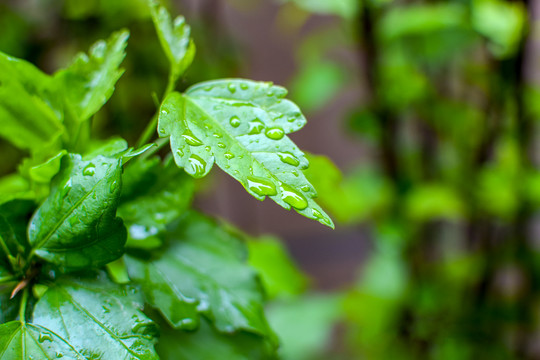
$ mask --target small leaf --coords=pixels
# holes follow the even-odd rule
[[[149,0],[152,19],[157,32],[160,43],[171,65],[171,76],[174,82],[179,78],[192,63],[195,53],[195,46],[190,37],[190,26],[185,23],[184,17],[180,16],[176,17],[172,23],[171,18],[167,10],[155,0]]]
[[[156,347],[161,360],[192,360],[196,359],[213,360],[267,360],[276,359],[273,347],[261,337],[257,335],[244,332],[239,332],[232,334],[224,334],[217,331],[204,319],[196,332],[188,332],[172,329],[164,324],[160,338],[160,340]]]
[[[13,58],[0,52],[0,135],[18,147],[36,153],[55,146],[55,144],[64,131],[62,120],[61,104],[59,104],[55,86],[51,77],[43,73],[31,64],[19,59]]]
[[[194,190],[193,180],[179,170],[170,158],[167,164],[162,165],[157,158],[149,161],[139,161],[126,168],[124,175],[128,182],[125,193],[122,197],[123,201],[118,210],[118,214],[124,221],[128,229],[128,247],[139,247],[148,248],[161,243],[157,236],[164,231],[167,224],[177,219],[186,212],[190,204]],[[139,184],[133,181],[139,172],[148,172],[145,177],[141,177]]]
[[[55,264],[65,271],[101,266],[122,256],[126,235],[126,231],[121,220],[115,216],[121,188],[121,160],[99,156],[89,161],[82,160],[80,155],[71,154],[63,159],[63,171],[54,179],[51,194],[38,209],[29,224],[28,235],[35,254],[43,259]]]
[[[341,298],[334,295],[313,295],[297,299],[274,303],[268,308],[268,315],[271,322],[272,326],[277,332],[282,342],[279,351],[280,359],[287,360],[306,360],[320,358],[331,358],[324,355],[331,343],[332,337],[332,332],[340,317],[340,304]]]
[[[250,194],[262,201],[267,196],[286,209],[293,208],[299,213],[333,228],[333,222],[313,200],[317,194],[314,188],[307,180],[301,170],[308,167],[308,162],[304,155],[285,134],[297,131],[305,125],[306,120],[296,105],[285,98],[286,89],[271,84],[238,79],[207,82],[192,87],[183,95],[174,92],[165,99],[160,111],[158,130],[161,137],[170,136],[171,150],[178,166],[183,167],[187,173],[197,178],[205,176],[210,170],[214,162],[242,184]]]
[[[124,72],[119,67],[125,56],[125,49],[129,35],[127,30],[114,33],[107,41],[100,40],[91,47],[89,54],[79,53],[71,65],[66,69],[60,71],[55,74],[55,79],[60,85],[70,111],[69,115],[79,122],[86,121],[102,107],[112,95],[117,81]]]
[[[102,274],[95,280],[89,280],[61,279],[51,286],[35,306],[33,316],[33,324],[39,324],[45,327],[62,339],[69,339],[70,344],[87,359],[97,358],[106,359],[138,359],[143,360],[158,359],[153,347],[157,328],[154,323],[141,312],[143,304],[139,295],[134,288],[117,285],[111,282]]]
[[[174,228],[167,233],[169,245],[156,257],[146,261],[127,256],[126,262],[130,277],[141,285],[148,302],[162,313],[171,325],[177,328],[194,329],[199,323],[198,311],[212,320],[219,331],[231,333],[237,330],[245,330],[265,336],[273,336],[264,317],[261,290],[253,270],[245,264],[245,247],[236,237],[222,229],[213,222],[196,213],[186,217]]]
[[[18,321],[13,321],[0,325],[0,360],[29,359],[53,359],[62,358],[78,360],[84,360],[87,359],[74,349],[69,342],[59,336],[49,329],[38,325],[30,324]]]
[[[307,288],[308,280],[295,265],[282,244],[277,239],[270,237],[265,237],[260,239],[254,240],[248,242],[249,256],[249,263],[258,271],[267,294],[270,299],[280,296],[288,296],[300,294]]]
[[[27,180],[22,176],[18,174],[13,174],[0,178],[0,205],[16,199],[33,199],[37,196],[32,189],[31,191],[31,186],[28,180]]]

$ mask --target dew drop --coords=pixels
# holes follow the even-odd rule
[[[219,142],[217,145],[218,147],[223,149],[227,147],[226,146],[224,143]]]
[[[321,223],[329,225],[330,223],[328,219],[319,211],[316,209],[312,209],[312,214],[314,218],[315,219]]]
[[[300,163],[300,162],[292,153],[286,152],[278,152],[278,155],[281,161],[284,163],[294,166],[298,166]]]
[[[158,130],[161,135],[166,135],[166,132],[164,128],[160,127]]]
[[[301,188],[302,191],[307,192],[311,189],[310,188],[309,185],[303,185]]]
[[[240,118],[239,120],[238,116],[232,116],[229,121],[232,127],[233,126],[235,128],[239,127],[241,123]]]
[[[235,156],[235,155],[229,152],[226,152],[224,155],[224,157],[228,160],[230,160],[234,158]]]
[[[110,192],[114,193],[118,188],[119,186],[119,184],[117,180],[115,180],[111,183],[110,188]]]
[[[283,184],[281,188],[282,194],[282,200],[293,207],[299,210],[303,210],[303,209],[307,208],[308,204],[306,198],[291,187],[287,185]]]
[[[46,341],[52,341],[52,335],[48,333],[40,333],[39,336],[38,340],[41,344],[42,343]]]
[[[218,133],[214,133],[213,136],[216,138],[222,138],[222,135]]]
[[[208,153],[209,152],[211,151],[211,147],[210,146],[206,146],[205,149]]]
[[[182,149],[180,148],[178,148],[176,152],[178,156],[183,157],[184,155],[184,153]]]
[[[284,133],[285,135],[284,130],[278,127],[273,127],[275,128],[271,128],[267,129],[266,133],[265,133],[267,137],[273,140],[278,140],[284,137]]]
[[[102,306],[103,312],[105,313],[109,313],[110,311],[111,310],[107,307],[106,306]]]
[[[203,145],[203,142],[194,135],[191,131],[187,130],[181,136],[185,139],[186,143],[192,146],[199,146]]]
[[[236,91],[236,85],[234,83],[229,83],[228,86],[229,93],[230,91],[233,95]]]
[[[90,162],[83,170],[83,175],[88,176],[93,176],[95,173],[95,165],[91,163]]]
[[[204,86],[204,91],[208,91],[207,92],[212,90],[213,88],[213,86],[206,86],[205,88]]]
[[[56,358],[63,358],[64,355],[62,353],[58,352],[55,354]]]
[[[263,196],[267,195],[272,196],[278,194],[275,185],[270,181],[266,179],[259,177],[254,176],[250,176],[246,178],[248,183],[247,185],[249,189],[258,195]]]
[[[264,123],[260,120],[258,118],[249,122],[249,129],[248,133],[251,135],[260,134],[265,127]]]
[[[72,188],[72,182],[71,177],[64,186],[62,190],[62,196],[65,198],[68,194]]]
[[[194,177],[202,177],[205,173],[207,164],[205,160],[204,160],[200,157],[198,155],[192,154],[188,160],[192,169],[192,173]]]
[[[242,90],[246,90],[249,89],[249,85],[245,83],[241,83],[240,86],[240,87]]]

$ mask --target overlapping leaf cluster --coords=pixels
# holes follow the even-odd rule
[[[151,15],[172,70],[162,106],[139,141],[141,147],[136,151],[120,138],[97,140],[91,137],[90,119],[108,101],[121,74],[128,34],[125,29],[94,45],[88,54],[79,54],[70,66],[49,76],[25,61],[0,53],[0,136],[29,154],[16,173],[0,179],[0,359],[192,359],[196,358],[259,359],[275,358],[278,341],[264,314],[265,285],[270,296],[281,291],[271,273],[266,274],[262,255],[254,265],[260,269],[264,282],[250,264],[243,234],[189,209],[194,190],[194,180],[186,172],[196,178],[206,175],[214,162],[237,180],[259,201],[268,196],[280,205],[332,227],[332,222],[314,200],[317,193],[301,171],[309,166],[306,157],[286,135],[303,127],[305,119],[296,105],[285,98],[284,88],[246,80],[222,80],[196,85],[183,94],[173,91],[178,80],[193,60],[195,49],[189,27],[181,16],[172,21],[166,9],[150,1]],[[282,249],[272,247],[272,257],[286,265],[287,276],[298,281],[285,291],[296,292],[305,282],[285,258]],[[161,158],[155,153],[170,140],[172,153]],[[147,145],[158,125],[160,139]],[[265,254],[265,249],[255,246],[252,253]]]

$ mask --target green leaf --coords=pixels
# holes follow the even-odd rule
[[[322,14],[337,15],[341,16],[346,19],[353,19],[356,15],[358,11],[358,2],[355,0],[287,0],[281,0],[281,2],[293,2],[299,7],[305,10],[315,13]]]
[[[224,334],[217,331],[204,319],[196,332],[187,332],[172,329],[165,325],[161,333],[159,342],[156,347],[161,360],[192,360],[196,359],[213,360],[266,360],[275,359],[274,351],[271,345],[264,341],[264,339],[257,335],[245,332],[238,332],[234,334]]]
[[[69,339],[69,343],[86,358],[119,359],[139,359],[144,360],[159,359],[153,347],[157,330],[155,324],[141,312],[143,305],[140,295],[134,288],[117,285],[109,281],[102,273],[98,278],[89,280],[61,279],[51,286],[35,306],[33,314],[33,323],[43,326],[62,339]]]
[[[148,302],[160,311],[173,327],[192,329],[199,325],[198,311],[212,320],[219,331],[231,333],[237,330],[244,330],[263,335],[272,336],[263,313],[263,299],[260,286],[255,273],[245,262],[246,258],[245,247],[237,237],[225,231],[216,224],[203,216],[192,213],[187,216],[174,228],[167,233],[169,245],[158,255],[146,261],[127,256],[126,261],[130,277],[141,285]]]
[[[264,237],[259,239],[248,242],[249,256],[249,263],[258,271],[267,294],[270,299],[280,296],[288,296],[300,294],[307,288],[308,280],[304,274],[297,268],[284,247],[278,240],[272,237]]]
[[[281,346],[279,350],[280,359],[287,360],[308,360],[318,358],[330,358],[320,356],[328,349],[331,342],[332,332],[340,316],[340,306],[341,298],[334,295],[313,295],[308,297],[274,303],[269,307],[268,312],[269,320],[272,326],[276,330],[281,341]]]
[[[337,166],[328,157],[308,154],[308,158],[310,162],[310,167],[303,171],[306,177],[320,192],[319,202],[339,221],[346,223],[362,220],[378,215],[387,208],[392,198],[392,188],[386,179],[372,169],[360,168],[345,178]]]
[[[306,120],[296,105],[284,98],[287,92],[284,88],[267,83],[236,79],[207,82],[196,85],[187,90],[186,94],[173,93],[167,97],[161,108],[159,119],[158,132],[161,137],[170,136],[171,149],[177,165],[184,168],[186,172],[197,178],[205,176],[210,170],[214,162],[242,184],[250,194],[261,201],[267,196],[286,209],[294,208],[299,213],[333,228],[332,221],[313,199],[317,194],[302,172],[309,164],[304,155],[285,134],[297,131],[305,125]]]
[[[61,104],[58,103],[55,86],[51,77],[43,73],[29,63],[9,56],[0,52],[0,135],[18,147],[36,153],[55,146],[55,144],[64,131],[62,124]]]
[[[191,64],[195,55],[195,46],[190,37],[191,27],[185,23],[184,17],[180,16],[176,17],[173,23],[167,10],[155,0],[149,0],[152,19],[157,32],[160,43],[171,65],[171,83],[174,83],[185,71]]]
[[[53,187],[49,196],[32,217],[28,231],[29,240],[35,254],[45,260],[55,264],[63,271],[67,271],[91,267],[99,267],[122,256],[126,235],[126,231],[121,220],[115,214],[121,187],[121,159],[113,159],[99,156],[89,161],[82,160],[80,155],[71,154],[64,158],[61,173],[53,180]]]
[[[0,360],[29,359],[56,359],[61,358],[82,360],[87,359],[74,349],[70,343],[53,332],[51,330],[39,325],[30,324],[19,321],[14,321],[0,325]]]
[[[472,25],[478,32],[490,40],[490,50],[498,57],[503,58],[511,56],[519,49],[520,41],[524,34],[524,30],[527,20],[527,9],[523,4],[516,2],[509,2],[498,0],[474,0],[472,3]]]
[[[160,233],[164,232],[167,224],[178,218],[186,212],[191,202],[194,190],[193,180],[182,172],[178,168],[170,158],[163,166],[157,157],[151,160],[139,161],[126,168],[124,175],[128,186],[122,197],[123,201],[118,210],[118,214],[124,221],[128,229],[128,247],[153,247],[161,243],[158,237]],[[132,180],[138,178],[137,173],[148,172],[137,183]]]
[[[55,79],[60,85],[62,93],[70,110],[69,115],[79,122],[87,120],[101,108],[111,96],[114,91],[116,83],[123,73],[123,69],[119,68],[125,56],[125,49],[129,35],[128,31],[124,30],[112,34],[107,41],[100,40],[91,47],[89,54],[79,53],[71,65],[66,69],[60,71],[55,74]]]
[[[13,174],[0,178],[0,204],[6,203],[15,199],[33,199],[37,196],[31,188],[30,183],[22,176],[18,174]]]
[[[18,266],[20,258],[26,256],[29,250],[29,246],[26,234],[26,230],[29,219],[35,207],[34,203],[30,201],[20,200],[14,200],[0,206],[0,264],[4,261],[5,265],[11,264],[14,271]],[[0,274],[1,279],[4,275]]]
[[[332,62],[311,60],[302,66],[301,70],[295,77],[291,86],[291,92],[293,97],[305,111],[315,111],[319,110],[323,107],[335,96],[342,90],[347,79],[347,75],[342,65]]]

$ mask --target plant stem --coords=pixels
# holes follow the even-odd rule
[[[159,108],[158,108],[150,121],[142,133],[140,137],[137,142],[137,148],[143,145],[149,141],[154,133],[157,125],[159,114]],[[169,74],[168,82],[164,93],[162,97],[162,101],[174,90],[175,82],[176,77],[171,70]]]
[[[21,322],[25,322],[25,315],[28,298],[29,290],[28,288],[25,288],[22,295],[20,308],[19,311],[19,318]]]

